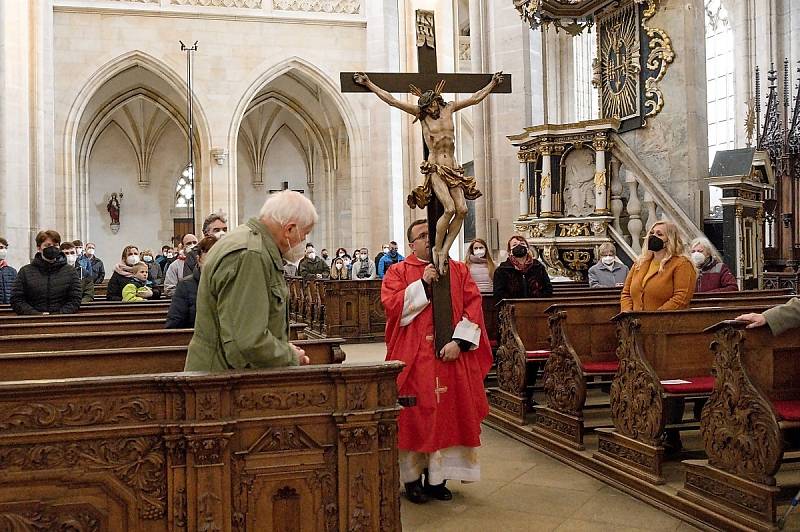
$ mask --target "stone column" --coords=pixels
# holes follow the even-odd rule
[[[9,262],[16,266],[29,262],[34,250],[33,238],[38,230],[48,228],[66,229],[69,234],[61,234],[66,238],[75,238],[74,225],[65,220],[64,207],[66,203],[74,200],[73,190],[57,188],[54,182],[53,127],[53,110],[52,7],[49,2],[36,2],[32,0],[18,0],[11,2],[0,2],[0,79],[4,80],[0,90],[0,206],[0,234],[10,241]]]
[[[542,157],[542,171],[540,185],[540,216],[545,217],[552,216],[552,183],[551,160],[551,146],[542,146],[540,150]]]
[[[606,157],[606,151],[608,147],[608,141],[604,135],[597,135],[593,143],[596,157],[595,166],[595,175],[594,179],[595,185],[595,214],[604,215],[609,213],[607,197],[607,186]]]

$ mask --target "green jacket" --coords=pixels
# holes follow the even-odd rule
[[[800,327],[800,299],[795,297],[785,304],[779,305],[768,310],[763,313],[768,325],[775,336],[779,335],[789,329]]]
[[[328,278],[330,275],[330,271],[328,266],[322,258],[317,257],[312,261],[306,257],[301,260],[298,266],[297,275],[306,279],[315,278],[318,273],[324,278]]]
[[[280,367],[297,365],[296,357],[288,342],[288,288],[283,275],[282,258],[276,244],[263,225],[255,217],[231,232],[211,249],[204,262],[197,295],[195,332],[189,345],[185,371],[221,371],[229,369]]]

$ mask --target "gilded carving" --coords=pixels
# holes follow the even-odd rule
[[[243,410],[267,409],[284,410],[288,410],[306,407],[317,407],[325,405],[329,402],[330,397],[328,392],[323,390],[315,391],[278,391],[261,393],[249,392],[240,393],[235,400],[236,407]]]
[[[376,441],[378,431],[375,426],[360,426],[352,428],[346,428],[340,429],[340,436],[348,453],[361,453],[370,451]]]
[[[0,412],[0,432],[7,433],[19,432],[28,429],[71,427],[102,424],[117,424],[122,422],[139,421],[148,421],[154,419],[153,406],[150,400],[138,397],[129,399],[115,398],[105,401],[94,401],[87,403],[68,402],[64,403],[28,403],[9,407]]]
[[[641,63],[640,54],[640,36],[637,21],[637,7],[631,2],[602,19],[598,25],[598,61],[595,67],[599,74],[599,89],[603,117],[624,120],[638,115],[640,111],[639,104]]]
[[[606,234],[607,228],[607,223],[598,221],[594,221],[590,223],[591,232],[596,236],[602,236]]]
[[[544,369],[544,387],[548,406],[553,410],[574,416],[582,416],[582,411],[586,395],[586,385],[584,380],[580,363],[566,336],[564,325],[567,315],[565,311],[559,311],[549,317],[551,352]]]
[[[529,228],[529,233],[532,238],[540,238],[548,236],[552,230],[553,226],[550,224],[543,222],[542,222],[531,225]]]
[[[563,253],[563,257],[569,267],[574,271],[579,271],[588,270],[591,257],[591,253],[589,251],[579,250],[568,250]]]
[[[654,15],[658,7],[658,0],[648,0],[649,4],[643,14],[642,26],[649,39],[649,52],[646,64],[648,76],[645,82],[645,99],[644,106],[647,118],[657,115],[662,109],[664,104],[663,93],[657,85],[664,77],[669,66],[674,60],[675,54],[671,44],[671,40],[664,30],[647,26],[646,22]]]
[[[594,184],[596,189],[604,190],[606,188],[607,180],[606,170],[601,170],[603,171],[595,172],[594,179]]]
[[[543,192],[544,193],[548,193],[548,192],[551,187],[551,174],[547,173],[549,174],[544,174],[541,176],[540,185]]]
[[[714,354],[713,371],[715,378],[715,387],[702,411],[701,420],[701,433],[710,465],[722,470],[760,483],[773,484],[783,453],[781,431],[770,402],[761,395],[748,376],[741,360],[745,339],[742,332],[731,327],[725,327],[717,333],[710,347]]]
[[[658,377],[642,356],[638,339],[639,321],[630,317],[623,317],[618,321],[617,328],[618,343],[617,354],[619,361],[619,368],[612,382],[610,393],[611,408],[614,425],[621,434],[651,445],[658,445],[665,423],[662,390]]]
[[[19,445],[12,447],[0,448],[0,470],[39,470],[61,468],[84,468],[89,471],[107,471],[111,473],[135,493],[140,516],[144,519],[160,519],[165,515],[166,503],[166,479],[165,460],[162,440],[154,436],[113,440],[84,441],[79,443],[61,444]]]
[[[570,237],[591,236],[591,232],[589,223],[564,223],[558,225],[559,237]]]
[[[498,384],[501,389],[515,395],[520,395],[524,392],[526,381],[526,357],[524,347],[515,327],[515,312],[513,304],[504,303],[501,307],[498,316],[498,325],[500,333],[500,344],[496,354]]]

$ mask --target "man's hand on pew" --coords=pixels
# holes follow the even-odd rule
[[[310,358],[306,355],[304,350],[299,348],[293,344],[289,344],[295,353],[296,357],[298,361],[298,365],[310,365]]]
[[[741,321],[748,322],[747,328],[754,328],[763,326],[766,324],[766,320],[763,314],[759,313],[749,313],[738,316],[735,321]]]

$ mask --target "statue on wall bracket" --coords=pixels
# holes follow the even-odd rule
[[[120,227],[120,218],[121,202],[123,194],[120,190],[119,195],[115,192],[111,194],[110,198],[106,206],[108,212],[111,220],[110,224],[110,228],[113,234],[117,234]]]

